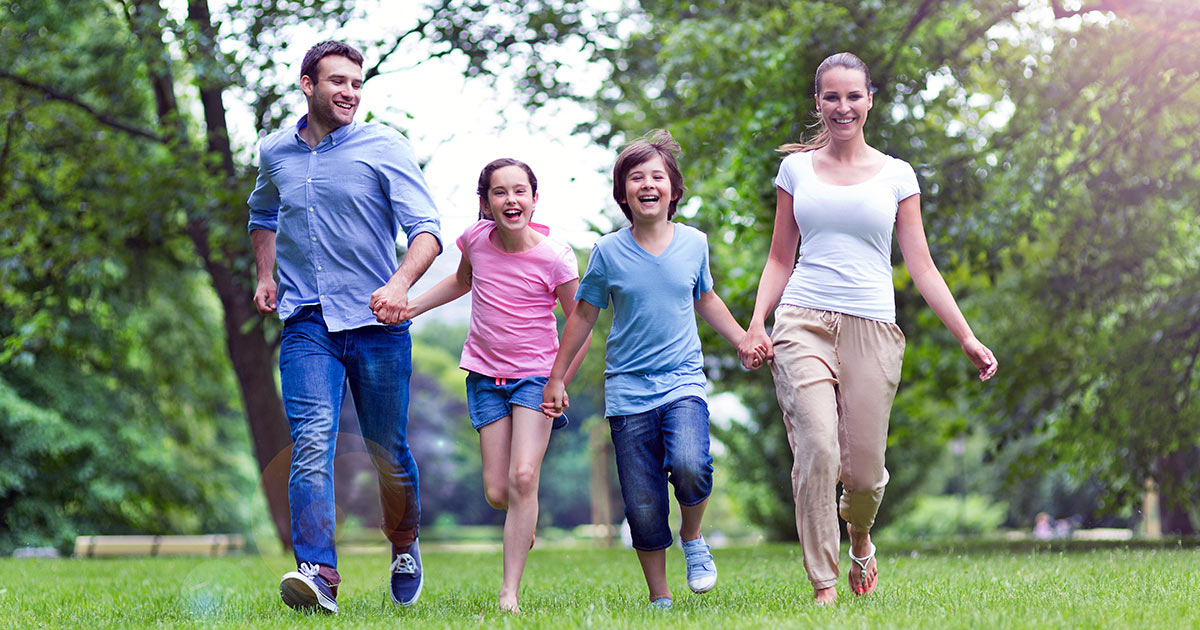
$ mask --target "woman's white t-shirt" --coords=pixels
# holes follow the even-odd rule
[[[793,197],[793,212],[801,237],[798,259],[781,298],[782,304],[839,312],[868,319],[895,323],[895,304],[891,260],[891,241],[899,202],[920,192],[915,172],[907,162],[888,155],[880,172],[865,182],[844,186],[829,184],[821,180],[814,171],[811,151],[790,154],[782,161],[775,184]]]

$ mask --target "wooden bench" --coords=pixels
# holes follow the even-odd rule
[[[74,557],[151,556],[169,556],[192,555],[221,556],[242,551],[244,547],[244,540],[242,535],[208,535],[192,536],[176,535],[158,536],[136,535],[92,536],[78,536],[75,542]]]

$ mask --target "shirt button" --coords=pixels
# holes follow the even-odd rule
[[[317,151],[315,150],[313,150],[312,153],[313,156],[317,155]]]
[[[316,237],[312,237],[311,239],[314,243],[315,241],[316,243],[317,239]]]
[[[313,179],[309,178],[307,179],[306,180],[307,183],[311,183]]]
[[[324,300],[325,298],[325,296],[323,294],[319,296],[319,299]]]
[[[309,212],[313,212],[314,210],[314,208],[313,207],[309,207]]]
[[[323,267],[319,265],[317,268],[318,272],[319,271],[323,270]]]

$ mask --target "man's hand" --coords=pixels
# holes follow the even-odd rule
[[[257,310],[260,315],[266,315],[276,312],[277,308],[277,284],[274,279],[268,276],[268,277],[259,281],[257,285],[253,300]]]
[[[389,325],[396,325],[406,320],[405,315],[407,311],[408,299],[407,295],[408,287],[394,277],[389,282],[372,293],[369,305],[378,322]]]

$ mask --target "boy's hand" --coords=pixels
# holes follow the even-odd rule
[[[540,406],[542,412],[549,418],[556,418],[562,415],[567,407],[569,407],[569,403],[564,384],[562,379],[551,377],[544,388],[543,393],[543,402]]]

